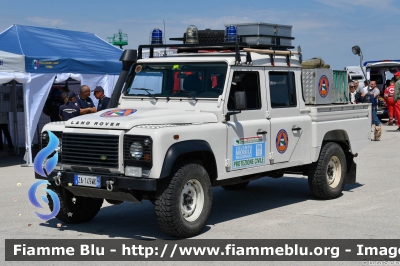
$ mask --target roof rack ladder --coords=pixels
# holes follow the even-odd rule
[[[248,66],[252,66],[253,65],[252,58],[250,52],[246,52],[246,63]]]
[[[235,56],[235,65],[239,65],[243,64],[241,62],[240,51],[238,41],[236,38],[235,51],[236,55]]]
[[[289,54],[286,55],[287,66],[290,67],[291,65],[290,64],[290,60],[292,53],[289,49]]]
[[[273,66],[274,68],[275,64],[274,59],[275,57],[275,50],[273,50],[274,53],[269,55],[270,56],[270,60],[271,66]]]

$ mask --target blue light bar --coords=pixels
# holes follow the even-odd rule
[[[233,25],[229,25],[231,26],[226,27],[225,32],[225,42],[236,42],[237,38],[237,27]]]
[[[162,45],[163,43],[163,35],[161,30],[157,28],[155,29],[151,32],[151,44]]]

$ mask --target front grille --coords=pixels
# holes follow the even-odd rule
[[[118,168],[118,152],[119,136],[113,135],[78,134],[76,133],[64,133],[62,136],[62,163],[70,165],[80,165],[88,167],[111,168]]]
[[[151,168],[152,166],[152,139],[148,136],[126,135],[124,137],[124,165],[127,166],[138,166],[147,168]],[[141,144],[143,148],[143,156],[139,159],[137,159],[133,158],[130,152],[130,147],[132,143],[137,142]],[[145,140],[147,140],[146,144]]]

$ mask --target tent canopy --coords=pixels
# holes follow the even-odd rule
[[[23,89],[25,121],[25,134],[26,146],[25,159],[30,166],[32,161],[31,145],[40,116],[48,94],[54,81],[62,82],[71,77],[92,88],[98,85],[104,87],[105,95],[110,97],[123,65],[119,60],[122,50],[106,42],[94,34],[84,32],[27,26],[13,25],[0,34],[0,84],[15,80],[23,84]]]
[[[15,24],[0,34],[0,72],[17,72],[40,73],[71,73],[94,74],[105,74],[118,75],[121,70],[122,65],[119,59],[123,51],[120,49],[106,42],[92,33],[49,28],[36,27],[19,25]]]

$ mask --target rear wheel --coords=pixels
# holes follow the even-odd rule
[[[322,147],[319,157],[318,161],[312,164],[309,172],[308,181],[310,189],[313,195],[319,198],[324,199],[331,199],[336,198],[340,196],[343,190],[345,182],[344,181],[347,167],[345,155],[341,147],[336,143],[330,142]]]
[[[207,171],[199,164],[191,162],[186,162],[176,166],[171,177],[162,180],[158,183],[155,204],[155,210],[158,222],[162,230],[167,234],[176,237],[185,238],[197,235],[204,227],[210,213],[212,202],[212,192],[210,180]]]
[[[68,223],[81,223],[86,222],[90,220],[96,216],[100,209],[103,203],[103,199],[92,198],[75,196],[69,191],[65,188],[60,186],[56,186],[55,184],[50,184],[52,185],[48,185],[48,189],[50,189],[56,193],[60,201],[60,210],[56,217],[58,220]],[[53,202],[51,197],[48,194],[47,196],[49,203],[50,210],[53,211]]]

